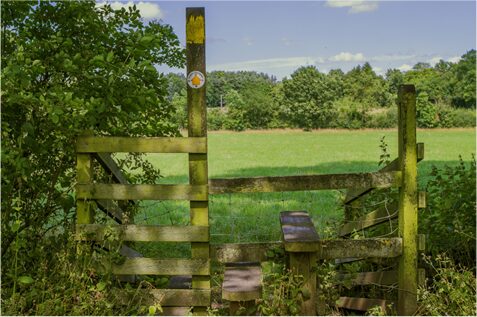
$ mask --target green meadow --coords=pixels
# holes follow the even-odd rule
[[[327,130],[308,132],[284,130],[273,131],[227,132],[209,132],[208,139],[209,178],[297,175],[377,171],[381,152],[380,141],[383,136],[392,161],[397,155],[397,130]],[[284,210],[305,210],[309,211],[320,234],[326,236],[332,232],[332,224],[341,219],[343,211],[341,204],[344,190],[295,192],[211,195],[209,203],[211,243],[240,242],[275,241],[280,239],[278,213]],[[466,162],[476,153],[475,129],[437,130],[417,130],[417,140],[425,143],[425,158],[419,165],[419,185],[423,190],[433,165],[440,167],[457,164],[460,154]],[[136,223],[174,225],[189,223],[188,202],[167,202],[145,202],[136,217]],[[161,172],[163,177],[159,183],[188,183],[188,167],[187,154],[151,154],[148,158]],[[144,245],[138,247],[144,252],[152,252],[159,256],[161,252],[174,252],[169,248],[160,248]],[[184,244],[177,249],[180,254],[187,256],[188,245]]]

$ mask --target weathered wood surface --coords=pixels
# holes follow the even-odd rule
[[[145,300],[141,304],[150,306],[151,305],[159,304],[166,307],[202,306],[206,306],[209,305],[211,295],[210,290],[176,289],[153,289],[147,290],[138,290],[143,295]],[[123,302],[129,302],[136,294],[134,293],[126,293],[125,291],[118,289],[115,292]]]
[[[258,265],[251,265],[247,266],[230,266],[225,268],[224,279],[222,285],[222,298],[231,301],[248,301],[260,298],[261,294],[261,267]]]
[[[343,237],[348,235],[356,231],[366,229],[398,217],[397,208],[397,204],[393,204],[389,206],[383,206],[371,212],[370,212],[355,220],[345,223],[340,230],[339,235]]]
[[[112,273],[118,275],[129,275],[131,274],[142,275],[209,275],[210,267],[209,260],[201,259],[164,259],[142,258],[127,258],[123,264],[115,265],[117,264],[111,264]]]
[[[421,190],[418,194],[418,208],[422,209],[425,208],[426,208],[426,196],[427,196],[426,192],[422,191]]]
[[[283,242],[286,251],[291,252],[316,252],[317,246],[317,242],[319,241],[319,237],[309,215],[306,211],[284,211],[280,213],[280,219]]]
[[[76,187],[77,199],[90,199],[133,200],[188,200],[207,201],[207,185],[186,185],[182,184],[168,185],[156,184],[152,185],[144,184],[133,185],[115,184],[78,184]]]
[[[343,203],[346,204],[350,204],[355,200],[359,198],[373,190],[375,188],[369,187],[365,188],[357,188],[348,190],[346,197]],[[379,170],[379,172],[395,171],[399,171],[399,158],[397,158],[384,167]],[[424,159],[424,143],[417,143],[416,147],[417,157],[417,163]]]
[[[337,303],[337,307],[342,308],[360,311],[366,311],[373,307],[377,306],[381,307],[384,311],[389,313],[388,305],[394,306],[395,304],[393,301],[378,299],[359,298],[349,297],[340,297]]]
[[[361,187],[386,188],[399,185],[401,181],[400,176],[400,172],[391,172],[365,173],[335,174],[308,175],[265,177],[235,178],[225,179],[209,179],[209,194],[261,192],[276,192],[299,191],[337,189]]]
[[[76,226],[77,238],[81,240],[93,240],[100,241],[104,240],[106,234],[116,234],[123,241],[138,241],[161,242],[203,242],[209,240],[209,228],[205,226],[170,226],[148,225],[119,225],[109,226],[98,224],[81,224]]]
[[[170,307],[164,306],[166,307],[162,307],[162,313],[157,313],[158,316],[190,316],[191,314],[192,307]]]
[[[352,285],[392,285],[398,282],[398,271],[384,271],[382,272],[372,272],[350,273],[342,273],[337,275],[337,279],[340,281],[350,281]],[[418,277],[418,285],[425,285],[425,269],[418,269],[419,274]]]
[[[193,71],[199,71],[205,76],[205,84],[199,88],[193,88],[187,84],[188,137],[203,138],[207,144],[207,122],[206,93],[207,77],[205,55],[205,9],[202,7],[186,8],[186,61],[187,75]],[[207,150],[201,154],[193,153],[189,154],[189,181],[191,185],[207,186],[208,182]],[[190,217],[192,225],[203,226],[209,226],[208,194],[207,192],[204,199],[191,199],[190,206]],[[191,254],[193,259],[208,259],[210,251],[209,248],[209,243],[205,242],[191,244]],[[210,276],[192,276],[192,288],[206,289],[210,288]],[[207,314],[206,307],[194,307],[194,314]]]
[[[77,141],[76,150],[79,153],[108,153],[125,152],[148,153],[207,153],[207,142],[205,137],[125,137],[108,137],[86,136],[80,136]]]
[[[76,170],[77,176],[77,184],[87,184],[91,182],[93,178],[92,159],[89,154],[77,154]],[[91,205],[91,202],[76,196],[76,203],[77,211],[76,215],[78,224],[86,224],[94,222],[94,209]]]
[[[93,155],[103,168],[112,176],[113,180],[113,182],[123,184],[127,184],[129,183],[119,167],[113,159],[110,154],[111,153],[94,153]]]
[[[325,240],[320,240],[320,242],[316,244],[319,258],[324,259],[353,258],[389,258],[396,257],[402,254],[402,238],[369,238],[367,239],[347,239]]]
[[[217,244],[211,244],[210,249],[210,255],[211,259],[222,263],[245,262],[262,262],[267,260],[267,251],[279,248],[283,248],[282,242],[270,242],[268,243],[239,243]]]
[[[398,268],[398,302],[397,310],[399,315],[414,315],[417,309],[417,282],[418,238],[417,234],[418,230],[418,213],[417,162],[416,139],[416,93],[414,85],[403,85],[399,88],[398,95],[398,120],[399,168],[402,172],[402,185],[399,190],[399,235],[403,241],[403,252],[400,258]]]
[[[417,250],[423,252],[421,251],[425,251],[426,247],[426,235],[424,234],[418,234],[417,237],[418,241],[417,242]]]
[[[303,276],[303,282],[302,289],[304,290],[299,315],[306,316],[312,316],[316,315],[317,295],[317,283],[316,268],[317,254],[314,252],[293,252],[289,254],[290,268],[294,274]]]

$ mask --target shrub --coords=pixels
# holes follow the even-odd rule
[[[394,106],[389,108],[380,108],[379,111],[369,111],[369,118],[366,123],[366,128],[393,128],[397,127],[398,120],[397,117],[397,108],[398,107]]]
[[[207,125],[208,130],[219,130],[224,129],[226,124],[225,123],[227,120],[227,114],[224,110],[223,108],[208,108],[207,115]]]
[[[421,128],[432,128],[437,126],[439,117],[438,118],[437,107],[433,103],[429,101],[429,97],[427,93],[423,92],[418,94],[416,102],[416,114],[417,126]]]
[[[437,255],[433,260],[429,257],[424,257],[425,262],[428,264],[432,271],[431,273],[433,277],[432,282],[428,287],[420,287],[418,291],[418,315],[449,316],[476,316],[476,289],[475,276],[473,272],[455,264],[451,259],[444,255]]]
[[[425,210],[420,212],[419,227],[421,231],[427,235],[427,248],[433,256],[445,252],[457,263],[470,267],[475,267],[476,245],[476,164],[475,157],[469,162],[465,162],[459,156],[459,164],[455,166],[445,166],[442,170],[434,166],[431,173],[431,179],[427,185],[427,206]]]

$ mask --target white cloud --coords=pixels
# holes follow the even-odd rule
[[[389,55],[381,55],[375,56],[370,59],[371,61],[382,62],[387,62],[402,61],[411,60],[416,58],[416,55],[403,55],[395,54],[391,54]]]
[[[358,53],[354,54],[347,52],[342,52],[338,54],[329,58],[329,61],[338,62],[361,62],[365,60],[365,58],[363,54],[362,53]]]
[[[427,62],[432,66],[433,66],[439,62],[441,59],[442,61],[442,57],[440,56],[437,56],[433,57],[429,59],[428,60]]]
[[[404,65],[399,66],[397,69],[401,71],[408,71],[412,69],[412,66],[407,64],[402,64]]]
[[[356,13],[368,12],[375,11],[378,7],[378,1],[372,1],[352,0],[328,0],[325,5],[329,7],[344,8],[349,7],[349,8],[348,12],[353,14]]]
[[[126,9],[136,4],[136,8],[140,11],[141,16],[145,19],[151,19],[155,18],[157,19],[161,19],[165,16],[163,12],[157,3],[147,2],[137,2],[135,3],[131,1],[127,2],[113,1],[115,2],[100,2],[96,3],[96,7],[101,7],[108,3],[111,5],[112,9],[117,10],[124,8]]]
[[[461,57],[459,56],[454,56],[447,59],[448,62],[457,63],[460,61]]]

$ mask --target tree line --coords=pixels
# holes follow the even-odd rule
[[[227,72],[223,71],[212,71],[207,74],[207,88],[208,124],[210,130],[225,129],[235,130],[281,128],[300,128],[305,130],[323,128],[388,128],[397,126],[397,108],[395,104],[399,85],[406,83],[415,85],[417,92],[417,116],[418,126],[423,128],[446,127],[475,127],[476,82],[475,73],[476,51],[473,49],[465,53],[457,63],[441,61],[433,66],[427,63],[417,63],[411,70],[403,72],[397,69],[389,69],[384,76],[377,75],[369,63],[357,66],[345,73],[340,69],[334,69],[327,73],[322,72],[314,66],[305,66],[299,68],[281,82],[266,74],[250,71]],[[184,74],[166,74],[169,84],[168,96],[176,111],[175,121],[183,128],[186,124],[186,88]]]

